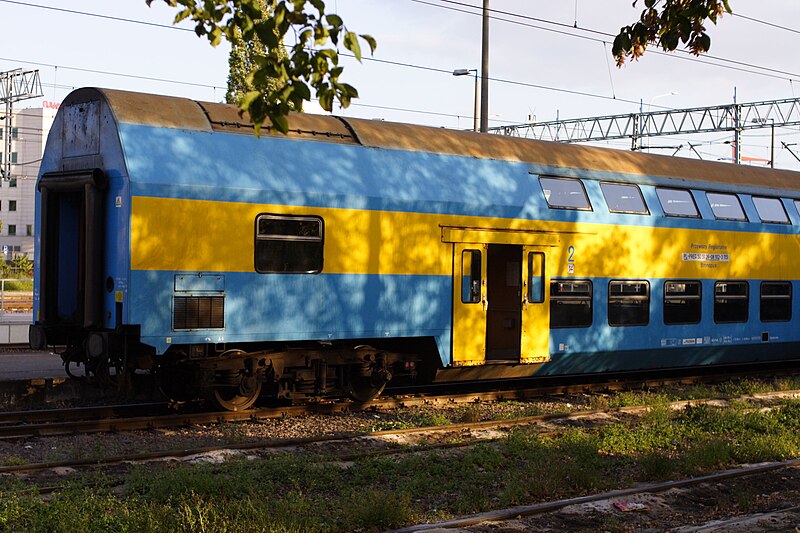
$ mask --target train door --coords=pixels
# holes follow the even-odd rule
[[[549,325],[550,321],[549,286],[546,275],[547,249],[543,247],[531,246],[522,246],[522,272],[520,362],[525,363],[549,362]]]
[[[522,276],[522,249],[521,245],[505,244],[489,244],[487,256],[487,306],[486,329],[486,361],[516,361],[520,358]]]
[[[495,244],[470,244],[454,243],[453,361],[455,365],[474,365],[488,362],[501,363],[537,363],[549,360],[549,313],[546,267],[548,248],[543,246],[499,243]]]
[[[473,365],[482,364],[485,359],[485,353],[487,302],[486,288],[487,270],[487,245],[454,243],[453,314],[453,363],[459,365]]]
[[[104,287],[102,275],[103,256],[102,251],[104,221],[103,216],[103,191],[107,185],[105,175],[98,168],[83,171],[45,173],[38,184],[41,194],[40,243],[40,297],[38,322],[45,324],[66,325],[81,327],[97,327],[102,325],[102,299]]]

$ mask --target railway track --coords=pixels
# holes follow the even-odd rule
[[[222,451],[256,451],[285,449],[289,450],[332,442],[346,443],[348,449],[358,448],[356,441],[367,439],[386,439],[390,437],[439,434],[459,434],[459,441],[419,446],[402,446],[329,456],[332,461],[349,461],[379,455],[393,455],[472,446],[476,444],[489,442],[503,438],[489,432],[523,426],[532,426],[615,415],[641,413],[652,408],[648,404],[595,410],[584,410],[567,413],[557,413],[516,418],[369,432],[346,433],[299,438],[273,439],[215,446],[131,454],[100,459],[92,458],[46,463],[35,463],[0,467],[0,475],[14,473],[32,472],[62,467],[109,466],[122,463],[150,461],[167,458],[182,458]],[[702,400],[682,400],[669,403],[669,408],[678,409],[706,404],[719,404],[733,400],[763,400],[800,398],[800,390],[745,395],[735,398],[717,398]],[[538,433],[541,437],[558,435],[560,431],[544,430]]]
[[[496,522],[557,511],[572,506],[628,497],[633,495],[661,493],[674,489],[696,487],[704,484],[726,482],[740,478],[774,472],[787,468],[800,466],[800,458],[752,466],[739,467],[708,475],[666,482],[645,484],[633,488],[616,490],[585,496],[491,511],[436,523],[420,524],[390,531],[389,533],[410,533],[434,530],[464,528],[487,522]],[[725,531],[724,527],[712,529],[715,531]],[[693,531],[702,531],[698,528]]]
[[[459,392],[472,384],[445,385],[437,395],[419,391],[423,388],[396,388],[391,391],[393,395],[362,403],[347,401],[335,401],[259,408],[242,411],[211,412],[199,410],[196,403],[176,412],[165,402],[63,409],[21,411],[0,413],[0,440],[78,434],[142,430],[243,421],[252,421],[317,414],[321,415],[348,412],[375,411],[418,406],[435,406],[496,401],[529,400],[536,397],[588,393],[605,393],[626,390],[653,389],[666,386],[691,384],[701,381],[727,380],[737,377],[754,377],[760,373],[774,375],[777,369],[755,369],[749,368],[712,376],[679,374],[634,379],[629,375],[614,375],[610,380],[587,383],[541,382],[535,386],[512,388],[519,383],[505,381],[488,384],[505,389]],[[482,389],[488,386],[484,381],[477,384]],[[786,370],[796,372],[793,364]]]

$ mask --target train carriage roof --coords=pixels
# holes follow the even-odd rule
[[[794,190],[800,189],[800,173],[786,170],[778,170],[611,149],[534,140],[380,121],[309,114],[292,113],[289,118],[289,137],[302,139],[386,149],[435,153],[526,163],[548,167],[564,167],[609,173],[672,178],[749,187]],[[116,90],[87,88],[74,91],[64,100],[64,106],[103,98],[119,123],[210,132],[221,132],[253,135],[253,129],[246,116],[240,118],[237,106],[197,101],[189,99]],[[261,131],[263,136],[284,137],[265,126]]]

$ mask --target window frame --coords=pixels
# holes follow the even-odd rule
[[[546,298],[546,257],[544,252],[532,251],[528,251],[528,270],[526,274],[527,280],[526,298],[529,303],[543,303]],[[534,258],[537,258],[537,262],[540,261],[541,273],[537,275],[534,272]],[[539,295],[534,295],[534,286],[538,287],[540,291]],[[540,280],[534,285],[534,278]]]
[[[649,215],[650,211],[648,206],[638,185],[634,184],[617,182],[600,182],[601,193],[602,193],[607,206],[610,213],[626,214]],[[638,197],[641,203],[643,210],[639,211],[635,211],[612,209],[604,186],[622,187],[634,189],[638,193]]]
[[[694,218],[696,219],[703,218],[699,210],[695,199],[691,191],[692,190],[673,187],[656,187],[655,189],[662,211],[665,216],[679,218]],[[661,191],[668,191],[685,192],[688,196],[694,209],[695,214],[683,214],[669,213],[666,208],[663,200],[660,194]]]
[[[323,271],[324,264],[325,225],[323,217],[315,215],[294,215],[270,213],[260,213],[255,217],[254,232],[255,236],[254,249],[254,267],[256,272],[260,274],[317,274]],[[319,256],[314,264],[319,267],[309,270],[284,270],[262,269],[259,264],[259,242],[267,241],[293,242],[317,244],[320,249],[313,254]],[[288,235],[276,234],[259,234],[259,222],[263,219],[285,220],[313,222],[318,224],[319,231],[317,236]]]
[[[649,325],[650,315],[650,307],[651,293],[650,282],[647,280],[634,279],[628,280],[615,279],[617,280],[610,280],[608,284],[607,307],[607,317],[608,325],[612,327],[622,327],[645,326]],[[642,322],[631,323],[627,322],[612,322],[612,305],[617,304],[631,303],[634,302],[644,302],[646,310],[646,320]],[[643,284],[646,289],[645,294],[626,294],[623,292],[618,295],[612,295],[612,286],[634,285],[632,284]]]
[[[737,194],[713,191],[706,191],[705,193],[706,199],[716,220],[739,222],[749,222],[749,219],[745,211],[740,198]],[[710,195],[731,197],[735,199],[743,218],[735,218],[719,216],[715,210]]]
[[[482,294],[481,289],[483,276],[482,267],[482,251],[478,249],[463,249],[461,256],[461,303],[466,304],[477,304],[482,302]],[[465,276],[465,256],[468,252],[471,256],[469,266],[469,278],[470,282],[469,289],[469,293],[465,293],[465,288],[464,284]],[[475,275],[475,267],[477,263],[477,278]],[[475,254],[477,254],[477,262],[475,259]],[[477,287],[473,284],[477,281]],[[468,295],[469,299],[464,298]]]
[[[578,178],[570,178],[550,176],[539,176],[539,182],[542,193],[547,204],[550,209],[557,209],[583,211],[593,211],[592,204],[582,180]],[[552,203],[545,193],[545,186],[542,180],[546,180],[554,182],[574,182],[578,184],[585,200],[586,206],[582,207],[558,205]]]
[[[793,287],[791,281],[761,281],[759,289],[759,318],[761,323],[776,323],[789,322],[792,320],[793,292]],[[784,319],[776,319],[764,320],[764,304],[765,298],[767,301],[784,300],[789,300],[788,311],[789,309],[788,317]],[[777,285],[787,286],[789,290],[787,295],[766,295],[766,299],[764,293],[764,286]]]
[[[714,320],[715,324],[737,324],[749,322],[749,305],[750,299],[749,282],[745,280],[717,280],[714,284]],[[722,314],[721,305],[732,306],[732,304],[728,304],[727,300],[731,300],[738,301],[744,300],[744,316],[733,320],[722,320],[719,315]],[[724,285],[739,286],[745,287],[744,294],[719,294],[717,288]],[[724,304],[720,300],[726,300]]]
[[[758,215],[762,223],[781,224],[791,224],[791,221],[781,199],[776,197],[752,196],[753,204]],[[784,216],[784,220],[773,220],[765,219],[761,212],[758,205],[757,200],[776,201],[780,207],[782,212]]]
[[[594,303],[593,281],[589,279],[551,279],[550,284],[550,329],[557,329],[586,328],[593,326]],[[559,315],[554,311],[554,307],[558,306],[561,302],[583,302],[588,300],[588,323],[584,321],[577,324],[553,324],[553,317]],[[571,295],[563,296],[559,295],[559,291],[554,289],[554,284],[562,283],[585,284],[589,287],[588,296],[584,295],[572,296]]]
[[[692,279],[669,279],[664,281],[663,286],[662,318],[665,325],[686,325],[699,324],[702,320],[702,295],[703,289],[701,281]],[[697,320],[689,321],[667,321],[667,303],[676,300],[696,300],[699,307],[699,311]],[[670,296],[667,291],[667,286],[672,283],[692,284],[698,286],[697,294],[684,295],[680,296]]]

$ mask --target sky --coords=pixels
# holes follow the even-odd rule
[[[800,3],[796,0],[730,1],[735,14],[710,27],[712,46],[708,57],[695,58],[684,52],[665,54],[651,47],[642,59],[617,69],[610,52],[613,35],[638,18],[644,0],[632,7],[632,0],[491,0],[489,127],[564,119],[728,104],[800,98],[800,66],[796,52],[800,44]],[[0,0],[0,70],[39,69],[45,98],[16,103],[15,108],[42,106],[42,101],[59,102],[75,87],[94,86],[166,94],[210,101],[224,100],[229,47],[225,44],[215,48],[195,35],[190,24],[172,25],[176,10],[157,0],[149,8],[144,0],[72,0]],[[345,56],[343,80],[355,86],[361,95],[349,109],[335,109],[337,115],[464,129],[473,127],[474,77],[453,77],[452,70],[479,68],[481,59],[481,0],[326,0],[328,12],[337,12],[351,31],[373,35],[379,44],[375,54],[361,63]],[[691,141],[704,159],[730,158],[732,133],[651,138],[651,152],[697,158],[687,147]],[[776,129],[775,167],[800,170],[800,132],[799,126]],[[741,153],[746,157],[768,160],[771,141],[769,128],[745,133]],[[630,148],[630,140],[600,143],[615,148]]]

